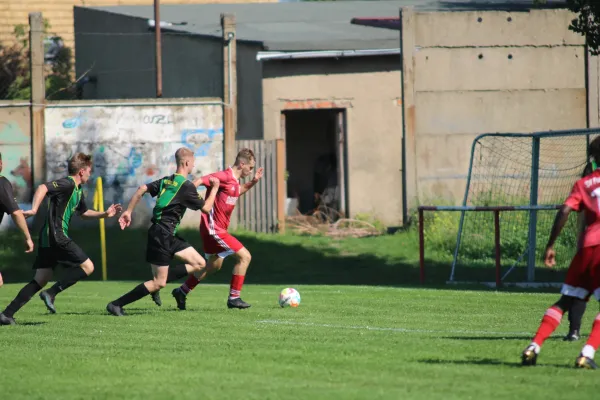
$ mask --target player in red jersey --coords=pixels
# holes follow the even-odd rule
[[[584,212],[586,225],[581,244],[569,267],[566,278],[561,290],[562,295],[558,301],[546,311],[537,332],[532,341],[525,349],[522,354],[522,365],[535,365],[542,345],[561,323],[564,312],[570,309],[575,299],[581,299],[587,301],[592,294],[600,301],[600,170],[596,170],[596,160],[600,160],[600,137],[593,140],[589,147],[589,152],[593,166],[593,172],[578,180],[574,185],[570,194],[557,214],[551,232],[544,256],[546,267],[552,267],[556,264],[555,259],[556,253],[553,246],[566,222],[571,211]],[[575,363],[575,368],[596,369],[597,365],[594,361],[595,352],[600,345],[600,313],[594,321],[591,333]]]
[[[240,184],[239,179],[249,177],[255,169],[256,159],[252,150],[246,148],[239,151],[233,166],[223,171],[204,176],[194,181],[194,185],[198,186],[202,184],[207,187],[206,197],[210,195],[209,179],[215,176],[220,182],[214,205],[210,213],[201,215],[200,232],[203,242],[205,256],[208,260],[207,268],[196,275],[191,274],[184,284],[172,291],[174,297],[180,310],[186,310],[186,295],[196,287],[199,282],[209,274],[220,270],[225,258],[232,255],[237,259],[233,271],[227,304],[228,308],[246,309],[251,305],[242,300],[240,296],[246,273],[251,260],[251,254],[235,237],[228,233],[230,219],[238,199],[242,195],[252,188],[263,177],[263,168],[258,168],[252,180],[244,184]]]

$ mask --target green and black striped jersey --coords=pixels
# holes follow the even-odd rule
[[[187,208],[194,210],[200,210],[205,204],[204,199],[200,196],[192,182],[182,175],[178,174],[174,174],[147,184],[148,192],[152,197],[157,197],[155,206],[153,210],[152,223],[164,226],[170,233],[175,234]]]
[[[48,247],[65,243],[71,240],[68,236],[69,225],[72,217],[75,212],[82,214],[88,210],[85,200],[81,185],[77,185],[72,177],[68,176],[54,181],[48,182],[44,184],[48,190],[47,197],[49,198],[48,207],[48,213],[40,234],[40,247]]]

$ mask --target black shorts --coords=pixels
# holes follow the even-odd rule
[[[159,266],[168,266],[176,253],[192,246],[176,234],[175,236],[165,228],[157,224],[153,224],[148,230],[148,234],[146,254],[146,262]]]
[[[81,248],[74,241],[69,241],[63,244],[56,244],[51,247],[38,247],[37,256],[32,269],[46,269],[50,268],[54,269],[58,263],[60,263],[70,267],[77,267],[84,263],[89,258]]]

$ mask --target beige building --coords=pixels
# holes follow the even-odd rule
[[[185,21],[187,25],[168,28],[178,34],[163,38],[164,97],[222,97],[223,77],[221,32],[218,23],[220,12],[235,13],[237,22],[238,139],[286,139],[287,197],[299,199],[301,212],[314,207],[314,193],[333,186],[332,201],[348,215],[367,214],[391,226],[399,225],[416,204],[436,200],[459,203],[464,192],[472,141],[478,134],[498,132],[523,132],[583,128],[598,124],[598,62],[586,54],[582,38],[567,29],[573,14],[561,9],[531,9],[523,5],[500,10],[479,10],[474,2],[417,2],[420,6],[403,13],[403,40],[400,44],[399,19],[400,8],[415,2],[397,1],[164,6],[162,19],[167,23]],[[148,32],[148,20],[152,18],[152,7],[124,7],[75,8],[75,24],[84,39],[76,41],[78,75],[87,70],[94,80],[83,88],[84,99],[106,99],[154,97],[154,72],[147,72],[153,43],[120,37],[118,42],[85,33]]]
[[[402,142],[402,113],[400,95],[399,35],[397,31],[358,26],[350,23],[353,18],[369,15],[397,15],[401,2],[326,2],[226,5],[164,6],[162,15],[165,23],[185,21],[186,25],[168,26],[179,35],[166,35],[163,39],[163,91],[165,97],[221,97],[223,88],[222,42],[213,40],[220,35],[219,19],[222,12],[236,14],[236,24],[238,120],[237,139],[286,139],[287,197],[297,199],[300,212],[308,212],[316,206],[315,193],[321,193],[328,204],[348,215],[368,214],[394,226],[402,221]],[[106,7],[102,8],[76,8],[75,16],[78,38],[76,45],[78,75],[93,66],[88,75],[95,80],[83,88],[83,99],[141,98],[154,96],[154,76],[144,72],[149,61],[143,54],[152,54],[152,41],[141,43],[138,36],[119,38],[119,43],[85,34],[103,29],[107,32],[147,32],[152,7]],[[378,195],[376,200],[367,182],[377,186]],[[135,71],[119,73],[115,70]]]

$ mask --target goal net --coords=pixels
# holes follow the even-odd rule
[[[478,137],[473,141],[468,178],[462,206],[490,206],[559,205],[563,203],[576,180],[581,177],[588,160],[587,149],[589,143],[600,131],[596,130],[565,131],[528,134],[486,134]],[[543,253],[556,212],[555,210],[527,210],[500,213],[500,244],[502,256],[502,281],[535,281],[535,266],[541,266]],[[458,224],[450,281],[470,281],[473,275],[469,270],[473,266],[494,259],[494,217],[492,213],[463,211],[455,214]],[[566,268],[575,252],[579,228],[577,213],[572,213],[556,244],[557,256],[557,269]]]

